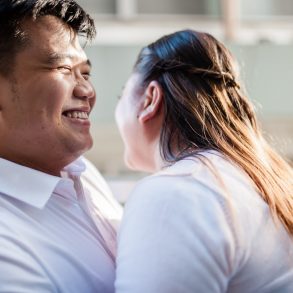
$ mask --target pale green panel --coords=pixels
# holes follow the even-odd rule
[[[241,70],[241,74],[246,85],[247,90],[250,97],[257,105],[258,111],[264,118],[275,117],[293,117],[293,49],[293,45],[280,46],[269,44],[259,44],[261,45],[247,46],[230,46],[231,50],[237,57],[239,61]]]
[[[118,96],[121,94],[122,88],[132,70],[132,66],[133,66],[140,49],[140,47],[117,46],[113,47],[107,46],[94,46],[86,48],[86,52],[92,64],[92,74],[91,79],[97,94],[97,101],[91,118],[93,122],[105,124],[110,123],[114,123],[114,113],[116,104],[118,100]]]
[[[219,0],[206,0],[204,1],[205,5],[205,8],[206,14],[212,16],[216,16],[220,17],[221,15],[221,4]]]

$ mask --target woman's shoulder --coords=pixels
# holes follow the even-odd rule
[[[135,206],[136,210],[140,206],[145,209],[160,206],[169,207],[169,209],[176,208],[177,211],[181,209],[187,213],[196,214],[197,209],[208,211],[213,214],[217,209],[219,213],[225,204],[224,202],[223,191],[216,178],[204,161],[191,157],[180,161],[172,165],[153,175],[148,176],[137,183],[130,195],[126,207],[130,209]],[[219,163],[213,158],[212,164],[215,171],[219,170]],[[219,176],[221,176],[221,171],[219,171]],[[216,160],[222,160],[220,157]]]
[[[154,194],[171,197],[175,195],[176,198],[181,197],[195,197],[195,193],[199,199],[203,194],[205,199],[227,198],[227,193],[229,193],[230,200],[238,194],[239,189],[243,192],[247,193],[249,197],[255,198],[256,191],[252,181],[243,171],[232,162],[217,152],[212,151],[208,152],[204,152],[195,157],[191,156],[181,160],[170,166],[165,168],[157,173],[147,177],[138,182],[132,194],[141,194],[141,196],[148,194],[151,196]],[[208,194],[212,195],[210,198]]]
[[[132,192],[126,205],[126,210],[130,211],[135,209],[143,212],[148,209],[157,211],[159,216],[162,208],[169,211],[170,217],[174,212],[185,216],[185,219],[196,222],[200,219],[206,219],[207,224],[213,219],[228,226],[231,230],[233,234],[237,234],[240,238],[246,233],[247,239],[249,233],[243,231],[247,229],[254,235],[255,231],[248,227],[254,226],[256,229],[261,223],[263,218],[269,214],[269,210],[266,204],[258,194],[252,182],[244,172],[234,164],[219,153],[212,152],[208,152],[197,158],[190,157],[180,161],[156,174],[147,177],[141,180],[135,187]],[[237,224],[240,224],[241,230]],[[237,230],[234,225],[238,226]]]
[[[232,218],[220,194],[209,184],[204,184],[192,173],[202,167],[198,161],[190,161],[188,162],[181,162],[159,173],[141,180],[136,186],[127,202],[119,236],[120,250],[129,249],[129,239],[134,239],[135,243],[140,242],[137,246],[142,253],[141,247],[150,246],[146,251],[157,251],[158,247],[164,247],[165,258],[169,259],[168,255],[184,255],[192,268],[198,261],[198,255],[201,255],[203,261],[209,268],[212,263],[221,263],[227,270],[234,265],[235,253],[239,242],[232,222]],[[191,250],[182,250],[182,247],[191,247]],[[217,249],[217,254],[209,253]]]

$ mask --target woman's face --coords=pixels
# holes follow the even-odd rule
[[[132,169],[138,170],[142,170],[143,160],[143,153],[147,147],[144,143],[142,128],[139,122],[138,116],[141,105],[141,101],[143,100],[143,90],[140,85],[141,80],[139,74],[133,73],[127,81],[124,88],[121,96],[116,107],[115,116],[117,125],[125,147],[124,154],[124,159],[127,166]]]
[[[140,118],[145,114],[148,99],[147,88],[142,87],[141,76],[137,73],[133,73],[127,81],[120,99],[116,107],[115,117],[125,147],[124,154],[124,159],[127,166],[131,169],[148,172],[152,172],[156,169],[155,164],[161,124],[161,119],[159,122],[156,118],[146,121]]]

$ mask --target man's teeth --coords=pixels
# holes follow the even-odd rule
[[[86,119],[90,118],[88,117],[88,113],[87,112],[77,111],[69,111],[71,112],[66,112],[65,115],[70,118]]]

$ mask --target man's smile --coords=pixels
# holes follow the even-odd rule
[[[68,110],[70,111],[63,112],[63,115],[69,118],[78,119],[87,119],[89,118],[89,114],[88,112],[72,110]]]

